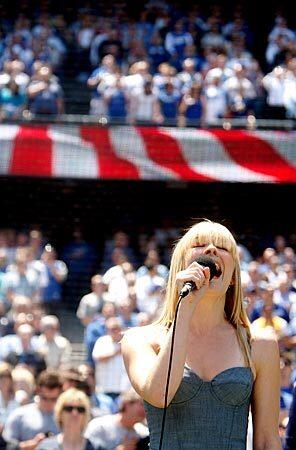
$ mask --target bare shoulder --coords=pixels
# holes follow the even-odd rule
[[[278,364],[279,358],[279,348],[277,339],[273,332],[264,333],[252,336],[251,344],[252,360],[254,364],[257,374],[264,365],[265,368],[269,367],[270,368]]]
[[[165,329],[158,325],[151,324],[146,326],[140,327],[135,327],[128,330],[124,333],[121,341],[122,351],[127,352],[134,349],[145,346],[146,347],[148,346],[154,349],[155,352],[158,353],[162,341],[166,333]]]

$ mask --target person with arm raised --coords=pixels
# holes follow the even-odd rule
[[[279,392],[279,367],[278,344],[273,337],[252,337],[248,320],[243,304],[238,253],[236,243],[230,231],[220,224],[205,220],[190,228],[177,244],[173,252],[164,308],[161,317],[153,324],[126,332],[122,341],[122,351],[127,371],[133,386],[144,400],[150,433],[150,450],[205,450],[225,450],[231,447],[241,450],[245,450],[249,408],[252,404],[254,436],[254,450],[281,450],[278,432]],[[165,395],[173,329],[175,320],[175,336],[167,400],[166,421],[162,431],[162,420],[165,404]],[[210,279],[210,270],[197,262],[200,255],[208,255],[222,273]],[[181,288],[186,281],[194,282],[196,289],[181,301],[177,318],[175,314]]]

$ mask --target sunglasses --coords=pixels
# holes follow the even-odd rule
[[[72,412],[74,411],[72,410],[76,410],[78,413],[83,414],[86,412],[86,408],[83,406],[76,406],[70,405],[66,405],[63,407],[63,411],[71,413]]]

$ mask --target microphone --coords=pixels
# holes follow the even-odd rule
[[[204,267],[208,267],[210,270],[210,280],[215,276],[219,276],[221,275],[221,271],[217,264],[215,262],[210,256],[206,255],[199,255],[196,259],[195,261],[199,264]],[[179,297],[179,298],[183,298],[187,296],[192,291],[196,290],[196,286],[194,282],[193,281],[189,281],[185,283],[181,290]]]

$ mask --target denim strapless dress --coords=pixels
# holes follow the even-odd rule
[[[254,379],[250,367],[235,367],[227,369],[217,375],[209,382],[204,381],[189,368],[185,366],[183,379],[172,401],[168,407],[167,411],[162,450],[246,450],[246,442],[249,408]],[[158,450],[159,446],[163,409],[155,407],[144,401],[150,434],[150,450]]]

